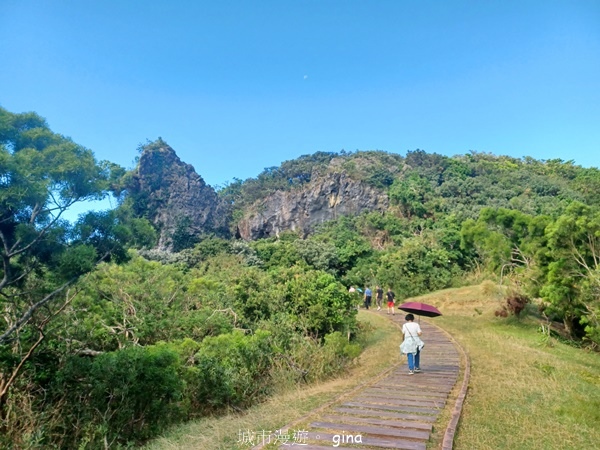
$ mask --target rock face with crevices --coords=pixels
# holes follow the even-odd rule
[[[267,194],[243,210],[236,230],[232,223],[232,206],[220,200],[214,189],[206,184],[191,165],[182,162],[171,147],[160,139],[144,147],[137,167],[132,173],[127,187],[134,201],[134,208],[137,214],[150,220],[159,232],[158,250],[177,251],[192,245],[200,239],[202,235],[213,234],[223,237],[230,237],[232,229],[241,238],[247,241],[276,236],[285,231],[294,231],[304,238],[319,225],[342,216],[354,216],[366,211],[385,211],[390,204],[386,193],[367,183],[350,177],[334,158],[325,170],[314,171],[309,181],[290,190],[279,190]]]
[[[136,202],[136,209],[152,222],[159,231],[158,249],[172,250],[174,246],[174,239],[182,237],[191,241],[194,237],[209,233],[225,236],[229,235],[228,226],[228,216],[214,189],[205,183],[192,166],[181,161],[172,148],[163,141],[159,141],[145,147],[140,157],[138,166],[134,172],[130,188]]]
[[[281,232],[288,230],[296,231],[303,237],[310,233],[317,225],[342,216],[357,215],[365,211],[383,211],[388,208],[389,200],[386,194],[363,182],[354,180],[343,173],[327,173],[292,191],[277,191],[266,198],[255,203],[244,215],[238,224],[238,235],[245,240],[253,240],[267,237],[276,236]]]

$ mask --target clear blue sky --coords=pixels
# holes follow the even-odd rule
[[[97,159],[107,159],[131,168],[138,144],[161,136],[212,186],[256,176],[263,169],[314,151],[364,150],[377,149],[400,153],[419,148],[448,155],[463,154],[472,150],[542,159],[561,158],[586,166],[599,166],[600,147],[600,0],[535,1],[321,0],[186,1],[116,0],[0,0],[0,105],[13,112],[35,111],[47,119],[52,129],[95,151]]]

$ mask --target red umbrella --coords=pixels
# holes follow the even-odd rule
[[[433,317],[441,316],[442,314],[437,308],[431,305],[423,303],[417,302],[407,302],[397,307],[406,312],[412,313],[420,316]]]

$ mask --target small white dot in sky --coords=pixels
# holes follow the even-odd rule
[[[304,75],[303,79],[304,77],[304,80],[308,79],[308,75]]]

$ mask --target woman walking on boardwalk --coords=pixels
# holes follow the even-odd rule
[[[424,344],[420,337],[422,332],[419,324],[414,322],[414,314],[407,314],[405,317],[406,323],[403,325],[402,330],[404,336],[404,340],[400,346],[401,353],[406,354],[408,359],[409,375],[413,374],[416,372],[420,372],[420,352],[424,345]]]

